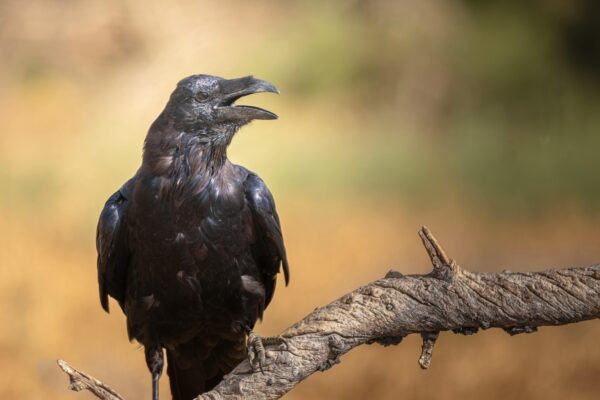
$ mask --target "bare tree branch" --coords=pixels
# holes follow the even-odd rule
[[[70,376],[70,383],[69,388],[74,391],[88,390],[94,394],[97,397],[104,400],[123,400],[123,398],[115,391],[97,379],[83,372],[77,370],[63,360],[58,360],[57,363],[62,370]]]
[[[313,373],[326,370],[339,362],[339,357],[358,345],[376,343],[384,345],[398,344],[406,335],[419,332],[424,340],[419,364],[426,369],[431,361],[433,347],[440,331],[449,331],[468,335],[476,333],[479,329],[500,328],[511,334],[535,332],[538,326],[552,326],[588,320],[600,317],[600,265],[530,273],[474,273],[465,270],[449,258],[428,229],[424,227],[419,233],[433,265],[433,271],[426,275],[405,275],[391,270],[383,279],[372,282],[316,310],[280,334],[286,340],[284,345],[267,347],[267,362],[262,371],[254,372],[247,360],[238,365],[216,388],[198,397],[199,400],[246,399],[278,399]],[[103,397],[92,391],[101,399],[112,399],[116,397]]]

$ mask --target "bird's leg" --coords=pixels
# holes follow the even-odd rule
[[[162,373],[163,368],[164,364],[164,358],[162,346],[156,345],[150,346],[145,346],[145,354],[147,366],[152,376],[152,400],[159,400],[159,380]]]
[[[265,346],[282,345],[288,346],[284,338],[278,336],[272,337],[261,337],[255,334],[249,326],[243,326],[247,334],[247,348],[249,361],[254,371],[260,370],[263,374],[264,372],[263,367],[266,362]]]

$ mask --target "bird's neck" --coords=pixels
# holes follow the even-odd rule
[[[172,126],[161,129],[157,129],[153,126],[147,135],[144,147],[143,166],[151,175],[180,178],[201,176],[208,177],[214,175],[227,163],[227,147],[230,140],[208,140],[198,134],[177,130]]]

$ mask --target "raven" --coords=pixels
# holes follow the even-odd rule
[[[213,387],[246,356],[249,345],[248,336],[272,298],[278,273],[283,266],[286,286],[289,280],[289,271],[280,223],[271,193],[259,176],[240,166],[232,164],[227,157],[227,148],[238,129],[251,121],[276,119],[277,115],[261,108],[234,104],[241,97],[260,92],[280,93],[274,85],[251,76],[230,80],[208,75],[193,75],[180,81],[162,112],[151,126],[145,140],[142,163],[136,174],[108,199],[101,213],[97,229],[98,277],[101,306],[109,312],[108,295],[116,299],[126,316],[129,339],[136,340],[144,346],[146,362],[152,376],[153,400],[158,400],[158,382],[164,365],[163,348],[167,355],[167,368],[173,399],[188,400]]]

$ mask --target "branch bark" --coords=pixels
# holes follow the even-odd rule
[[[262,371],[254,372],[247,360],[241,363],[211,391],[199,396],[198,400],[255,399],[278,399],[313,373],[326,370],[339,362],[341,356],[359,345],[377,343],[387,346],[397,344],[408,334],[420,333],[424,342],[419,363],[423,369],[430,365],[434,345],[440,331],[450,331],[467,335],[475,334],[479,329],[501,328],[511,335],[535,332],[539,326],[553,326],[593,319],[600,317],[600,265],[529,273],[508,272],[494,273],[474,273],[463,269],[447,255],[427,228],[423,227],[419,233],[433,266],[432,272],[425,275],[406,275],[391,270],[383,279],[372,282],[347,294],[327,305],[319,308],[280,334],[286,340],[284,345],[266,347],[267,362]],[[98,398],[114,400],[121,397],[102,397],[98,391],[93,391]],[[72,381],[74,374],[66,370]],[[111,390],[110,396],[117,394]]]

